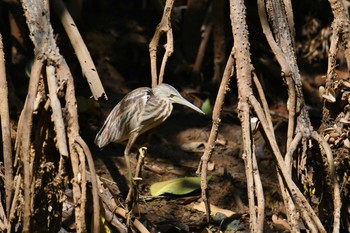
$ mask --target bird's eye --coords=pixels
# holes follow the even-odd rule
[[[176,96],[174,94],[170,94],[169,97],[172,98]]]

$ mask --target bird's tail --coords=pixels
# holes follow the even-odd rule
[[[107,136],[106,138],[105,127],[106,129],[106,125],[105,123],[97,134],[95,138],[94,143],[100,148],[104,147],[105,146],[109,143],[108,138]]]

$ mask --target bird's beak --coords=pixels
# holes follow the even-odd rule
[[[188,107],[202,114],[206,114],[203,111],[196,106],[191,103],[182,97],[181,96],[177,96],[173,99],[174,101],[174,102]]]

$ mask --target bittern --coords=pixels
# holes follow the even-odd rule
[[[122,143],[127,141],[126,147],[124,153],[130,182],[132,185],[133,179],[130,167],[129,154],[131,148],[135,142],[139,135],[163,123],[171,114],[173,107],[172,103],[182,104],[200,113],[205,114],[200,109],[182,97],[178,91],[172,86],[163,83],[158,85],[152,89],[147,87],[137,88],[129,93],[116,105],[107,118],[99,132],[97,134],[95,140],[96,145],[101,148],[112,142]]]

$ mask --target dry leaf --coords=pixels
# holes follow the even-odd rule
[[[237,213],[227,209],[223,209],[214,205],[210,204],[211,216],[215,216],[218,213],[220,213],[224,215],[228,218],[233,217],[235,215],[237,215]],[[199,211],[204,212],[206,211],[204,202],[200,202],[202,203],[193,203],[193,207],[194,209]]]

